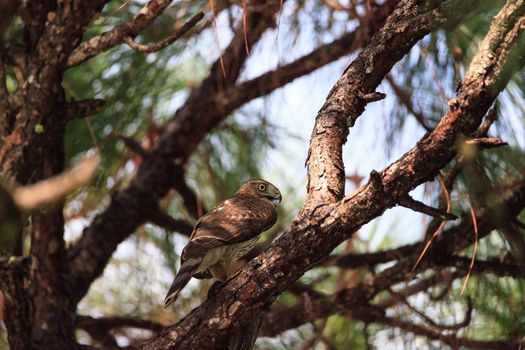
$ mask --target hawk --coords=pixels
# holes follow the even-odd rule
[[[258,179],[252,179],[243,184],[238,190],[234,196],[220,203],[208,213],[200,218],[195,225],[189,241],[183,250],[181,257],[181,266],[169,290],[164,302],[164,308],[174,302],[182,288],[186,285],[193,276],[209,271],[218,281],[224,281],[228,278],[240,267],[237,260],[251,250],[254,246],[261,233],[267,230],[275,224],[278,216],[276,206],[282,201],[282,195],[276,187],[267,181]]]

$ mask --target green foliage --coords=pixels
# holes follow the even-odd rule
[[[474,296],[473,298],[476,315],[475,320],[468,330],[467,334],[482,339],[505,339],[512,335],[516,336],[524,334],[525,330],[525,319],[523,316],[525,312],[525,283],[522,279],[504,278],[489,275],[479,276],[475,276],[469,282],[468,293]]]
[[[361,322],[357,322],[348,317],[340,315],[334,315],[329,317],[323,333],[337,349],[341,350],[350,349],[363,349],[365,340],[363,330],[363,325]]]

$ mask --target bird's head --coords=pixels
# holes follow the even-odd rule
[[[246,194],[258,196],[266,198],[272,202],[276,206],[281,202],[282,196],[278,188],[273,185],[265,180],[257,179],[251,179],[242,185],[237,192],[237,194]]]

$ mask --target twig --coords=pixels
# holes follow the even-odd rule
[[[67,102],[64,106],[64,111],[66,120],[71,120],[79,118],[83,118],[91,116],[99,112],[103,105],[104,105],[105,101],[101,99],[88,99],[79,101]]]
[[[488,111],[486,116],[482,124],[476,132],[472,135],[474,138],[485,137],[493,123],[498,120],[498,114],[497,109],[498,108],[494,107]]]
[[[427,131],[431,131],[432,127],[428,125],[427,119],[422,113],[415,111],[414,107],[412,103],[411,98],[408,93],[401,88],[394,80],[390,73],[386,77],[386,79],[392,88],[398,99],[415,118],[423,128]]]
[[[226,72],[224,62],[222,55],[221,45],[220,43],[220,39],[216,22],[216,18],[214,10],[214,0],[210,0],[209,3],[210,10],[212,15],[212,20],[218,48],[219,56],[219,61],[223,77],[224,78],[226,78]]]
[[[414,283],[409,284],[404,288],[400,291],[395,293],[389,298],[381,301],[376,304],[376,306],[382,309],[390,308],[395,305],[402,301],[401,297],[405,298],[425,291],[429,288],[438,284],[438,283],[445,282],[449,284],[457,278],[464,274],[461,272],[450,272],[447,270],[441,270],[430,277],[423,279],[418,280]]]
[[[430,207],[423,203],[414,199],[409,196],[406,196],[399,201],[399,204],[404,207],[414,210],[414,211],[422,213],[445,220],[455,220],[459,218],[456,215],[448,212],[449,211],[445,212],[437,208]]]
[[[412,269],[411,273],[413,273],[421,260],[430,246],[432,242],[439,233],[443,227],[444,225],[444,221],[442,221],[434,232],[430,239],[427,242]],[[447,205],[446,212],[449,212],[451,206],[450,197],[442,176],[440,174],[439,179],[439,181],[442,187],[443,191],[445,195]]]
[[[386,98],[386,94],[379,92],[373,92],[369,93],[365,93],[359,94],[359,98],[363,100],[365,103],[369,103],[379,101],[385,98]]]
[[[470,324],[472,317],[473,305],[471,299],[467,297],[467,309],[463,321],[453,324],[447,325],[443,324],[439,324],[427,315],[409,303],[407,299],[403,297],[400,297],[401,301],[413,312],[423,319],[426,323],[434,327],[438,328],[442,330],[458,330],[466,327]],[[394,294],[398,294],[396,293],[390,289],[390,292]]]
[[[163,211],[159,207],[158,210],[153,212],[149,214],[149,221],[158,226],[168,230],[177,232],[189,237],[193,229],[193,225],[188,222],[184,220],[174,218],[169,215]]]
[[[193,190],[187,183],[182,173],[178,173],[173,175],[173,187],[179,194],[182,197],[184,205],[187,211],[196,219],[200,218],[204,214],[206,213],[206,209],[204,208],[201,200]]]
[[[475,138],[467,140],[464,142],[468,145],[473,145],[478,147],[487,148],[493,148],[507,145],[509,144],[505,142],[498,138],[490,137],[478,137],[480,138]]]
[[[158,51],[166,47],[174,42],[189,31],[192,28],[204,17],[204,12],[199,12],[174,33],[170,35],[164,39],[154,44],[150,44],[146,45],[137,43],[131,36],[127,36],[123,38],[123,41],[127,43],[130,47],[137,51],[142,52],[150,53]]]
[[[143,148],[141,144],[133,138],[128,136],[126,136],[118,132],[113,132],[112,135],[113,136],[118,139],[124,142],[125,145],[131,150],[142,158],[144,159],[147,155],[147,151]]]
[[[81,44],[73,51],[68,59],[67,66],[69,67],[77,65],[92,57],[93,57],[121,43],[124,37],[128,36],[133,37],[137,35],[151,24],[164,10],[171,2],[171,0],[150,0],[142,8],[130,21],[117,25],[113,29],[91,38]]]

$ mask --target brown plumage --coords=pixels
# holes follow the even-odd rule
[[[276,206],[282,199],[280,191],[270,183],[264,180],[254,179],[247,182],[241,186],[234,196],[220,203],[208,213],[199,219],[195,226],[189,241],[182,253],[181,260],[181,266],[166,296],[164,308],[174,302],[180,291],[194,275],[209,270],[216,279],[223,281],[232,275],[239,267],[237,260],[251,250],[262,232],[267,230],[274,225],[277,219],[277,213]]]

